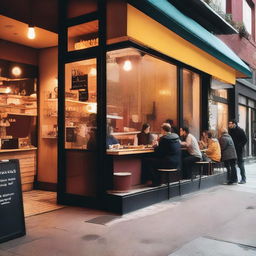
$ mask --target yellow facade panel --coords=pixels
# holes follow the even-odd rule
[[[127,35],[131,38],[137,41],[142,43],[147,46],[195,68],[211,75],[224,81],[228,83],[235,84],[236,76],[236,70],[225,64],[199,48],[195,46],[167,28],[130,5],[128,5],[127,26]]]

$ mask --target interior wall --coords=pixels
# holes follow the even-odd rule
[[[34,65],[38,66],[38,50],[30,47],[28,47],[0,39],[0,58],[6,60]]]
[[[53,130],[54,125],[57,125],[57,115],[52,113],[57,110],[57,96],[54,91],[54,88],[57,87],[57,77],[58,73],[57,69],[58,63],[58,54],[57,47],[50,47],[52,48],[41,49],[39,52],[39,111],[39,126],[38,157],[38,182],[57,183],[57,138],[54,138],[54,135],[47,136],[47,132]],[[47,127],[49,128],[47,131]]]

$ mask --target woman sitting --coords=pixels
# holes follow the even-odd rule
[[[200,140],[198,143],[199,144],[199,148],[202,150],[207,148],[208,144],[208,131],[206,130],[205,129],[202,133]]]
[[[138,135],[137,133],[138,145],[151,145],[153,142],[154,138],[152,134],[150,132],[150,125],[148,123],[144,123],[142,126],[141,132]]]
[[[214,139],[213,132],[209,131],[207,133],[208,139],[208,143],[207,141],[208,147],[204,152],[207,158],[209,158],[209,160],[217,162],[220,162],[221,158],[221,150],[219,142],[215,137]]]

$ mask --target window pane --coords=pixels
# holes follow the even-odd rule
[[[96,149],[96,138],[95,134],[96,128],[97,98],[96,91],[96,59],[90,59],[66,64],[65,87],[65,128],[65,147],[71,149],[87,149],[92,150]]]
[[[200,133],[200,81],[200,76],[197,74],[191,71],[187,70],[183,70],[183,110],[184,126],[185,126],[189,127],[191,134],[192,134],[198,139],[199,139]]]
[[[251,34],[252,34],[252,12],[251,8],[247,2],[246,0],[243,0],[243,22],[247,31]]]
[[[172,119],[174,125],[177,126],[177,70],[175,66],[131,48],[108,52],[107,57],[107,116],[108,124],[114,128],[114,134],[122,144],[136,144],[135,136],[141,129],[143,123],[149,123],[151,127],[151,132],[156,133],[160,133],[160,125],[168,119]]]
[[[239,103],[246,105],[247,103],[246,97],[239,95],[238,98]]]
[[[68,28],[68,51],[80,50],[83,49],[98,46],[98,20],[97,20],[85,23],[74,26]]]
[[[67,3],[67,17],[70,18],[76,17],[82,15],[90,13],[97,11],[97,1],[93,0],[85,0],[87,1],[81,0],[68,0]]]
[[[214,130],[218,132],[221,128],[227,128],[228,122],[228,106],[229,105],[218,102],[212,101],[210,99],[209,104],[209,128],[210,130]]]

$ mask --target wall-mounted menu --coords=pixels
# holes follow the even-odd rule
[[[13,160],[6,160],[0,161],[0,228],[0,243],[22,236],[26,234],[25,227],[24,214],[22,197],[19,161],[15,159]]]
[[[72,70],[72,81],[71,90],[73,90],[84,89],[88,91],[88,75],[86,74],[82,74],[84,73],[78,70]]]

